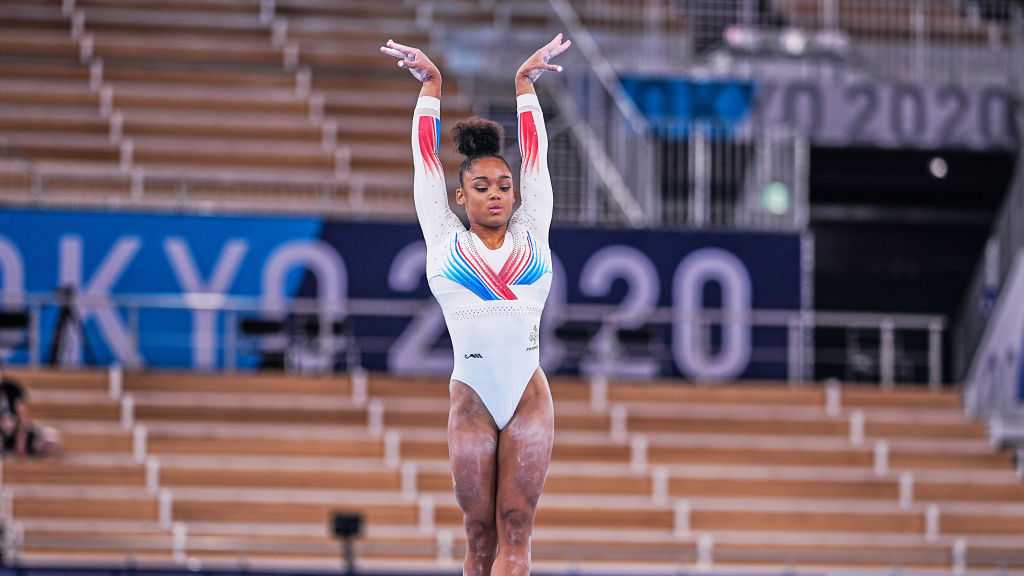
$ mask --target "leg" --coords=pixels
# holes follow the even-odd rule
[[[550,391],[546,377],[538,367],[510,423],[501,432],[499,437],[497,506],[498,552],[493,575],[528,575],[530,571],[530,542],[537,505],[546,479],[553,444],[554,416]]]
[[[453,475],[456,500],[464,515],[464,521],[467,537],[467,548],[463,573],[468,576],[489,575],[494,561],[497,542],[495,519],[497,437],[498,432],[492,417],[474,390],[464,383],[453,380],[450,385],[451,405],[448,425],[449,457]]]

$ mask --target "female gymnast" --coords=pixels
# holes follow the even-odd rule
[[[414,203],[427,247],[427,275],[429,286],[442,308],[454,349],[455,361],[450,383],[449,455],[457,501],[464,515],[467,543],[464,574],[530,574],[530,542],[536,510],[546,477],[553,444],[554,415],[548,380],[539,365],[539,324],[551,283],[552,268],[548,238],[553,202],[547,159],[547,134],[534,83],[546,71],[561,71],[561,67],[548,62],[571,46],[560,34],[522,63],[515,78],[522,169],[520,175],[521,204],[516,211],[514,183],[508,162],[501,156],[502,126],[476,117],[457,124],[452,131],[459,151],[466,157],[460,167],[456,202],[467,209],[468,231],[449,207],[444,174],[439,158],[441,73],[422,51],[390,41],[380,51],[392,56],[422,84],[413,119]]]

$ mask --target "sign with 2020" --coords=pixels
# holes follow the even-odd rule
[[[373,370],[442,375],[452,371],[452,352],[441,313],[426,285],[424,244],[417,224],[334,220],[309,217],[211,216],[145,213],[113,213],[0,209],[0,298],[7,307],[32,308],[37,315],[37,360],[46,361],[61,314],[57,286],[74,286],[84,339],[73,339],[63,359],[71,362],[120,363],[132,368],[155,367],[210,369],[252,369],[264,363],[259,349],[239,346],[241,320],[296,317],[295,301],[315,301],[313,313],[349,321],[364,365]],[[595,364],[602,345],[626,344],[624,331],[650,330],[649,353],[616,354],[604,368],[619,374],[684,376],[703,379],[786,377],[787,327],[751,324],[751,310],[794,311],[802,305],[801,237],[793,234],[571,229],[555,227],[551,233],[553,284],[537,336],[543,365],[551,372],[577,372]],[[596,324],[598,333],[588,335],[581,352],[562,340],[558,329],[571,322]],[[710,332],[696,321],[705,312],[719,313]],[[9,355],[14,362],[29,362],[31,352],[23,349]]]
[[[753,121],[759,123],[792,126],[818,145],[835,146],[861,145],[897,148],[904,147],[927,149],[949,148],[992,149],[1015,149],[1020,146],[1019,101],[1008,88],[996,85],[935,84],[886,82],[839,73],[834,77],[786,78],[761,78],[757,80]]]

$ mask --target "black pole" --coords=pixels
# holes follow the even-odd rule
[[[345,566],[345,572],[346,576],[355,576],[355,555],[353,541],[353,537],[345,537],[343,540],[343,550]]]

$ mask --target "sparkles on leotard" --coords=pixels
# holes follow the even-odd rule
[[[438,155],[440,135],[440,99],[420,96],[413,117],[412,143],[415,168],[414,189],[415,206],[427,248],[426,273],[430,289],[441,306],[454,348],[454,370],[451,377],[470,386],[478,395],[501,430],[509,423],[539,361],[540,318],[551,284],[552,270],[548,236],[552,213],[553,196],[547,162],[547,137],[542,111],[536,95],[530,94],[517,97],[520,148],[523,159],[519,190],[521,204],[511,218],[502,247],[490,251],[475,234],[466,229],[448,205],[444,175]]]

